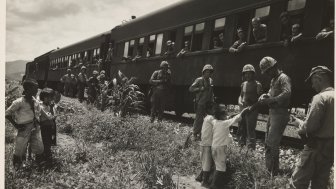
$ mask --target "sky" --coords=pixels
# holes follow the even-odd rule
[[[32,60],[36,57],[60,46],[60,48],[112,29],[115,26],[121,24],[123,20],[130,20],[132,15],[139,17],[182,0],[29,0],[7,0],[6,5],[6,36],[5,49],[6,61],[23,60]]]

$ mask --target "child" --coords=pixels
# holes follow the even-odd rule
[[[6,119],[10,121],[17,130],[17,135],[15,141],[15,147],[13,159],[13,164],[16,170],[22,166],[22,159],[25,154],[27,147],[28,142],[30,142],[31,148],[32,153],[36,154],[36,161],[38,164],[42,161],[43,145],[40,132],[40,128],[36,121],[39,117],[39,106],[35,100],[34,96],[36,96],[38,88],[38,84],[36,80],[30,78],[24,79],[23,86],[24,90],[23,95],[25,96],[16,99],[6,111],[5,114]]]
[[[255,79],[255,70],[253,66],[249,64],[248,64],[243,67],[243,68],[242,72],[244,81],[241,86],[241,92],[239,97],[238,104],[239,104],[241,109],[245,108],[254,104],[258,101],[258,97],[262,94],[262,88],[261,84],[257,81]],[[258,113],[258,109],[256,108],[243,118],[241,122],[239,123],[239,127],[238,131],[240,135],[239,145],[243,146],[246,144],[246,140],[248,140],[248,148],[251,149],[255,149],[256,143],[256,135],[255,130],[257,122]]]
[[[210,188],[219,188],[224,185],[223,181],[225,180],[226,164],[227,153],[229,144],[232,142],[232,137],[230,133],[229,127],[241,120],[249,110],[248,108],[243,109],[241,113],[237,115],[230,119],[228,119],[226,109],[224,105],[216,105],[215,110],[214,119],[212,119],[213,131],[212,139],[211,152],[212,158],[215,164],[216,170],[214,174]]]
[[[53,114],[53,109],[51,106],[54,99],[54,92],[52,89],[48,88],[44,88],[41,92],[39,97],[42,102],[40,106],[41,106],[41,112],[40,119],[41,131],[44,148],[44,157],[47,163],[47,166],[50,166],[52,162],[51,146],[52,144],[53,127],[55,127],[54,121],[55,117]]]

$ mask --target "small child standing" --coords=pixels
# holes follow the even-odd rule
[[[239,122],[245,115],[248,111],[248,108],[243,109],[240,114],[237,115],[232,118],[228,119],[225,105],[216,105],[215,110],[214,119],[212,120],[213,130],[211,150],[212,158],[215,164],[216,170],[214,174],[210,188],[220,188],[224,185],[226,168],[226,162],[229,144],[232,142],[232,137],[229,128],[234,124]]]
[[[48,88],[44,88],[41,92],[39,97],[42,102],[40,106],[41,106],[41,109],[40,122],[42,139],[44,147],[44,157],[47,163],[47,166],[50,166],[52,164],[52,160],[51,147],[52,143],[53,127],[55,127],[55,123],[54,121],[55,117],[53,112],[52,102],[54,99],[54,92],[52,89]]]
[[[38,164],[42,161],[43,145],[41,138],[40,128],[36,120],[39,116],[39,106],[34,97],[36,96],[38,89],[38,84],[36,80],[28,78],[23,81],[24,97],[17,98],[5,112],[6,119],[10,121],[17,130],[17,135],[15,141],[15,147],[13,159],[13,164],[16,170],[17,169],[21,168],[24,157],[27,147],[28,142],[30,142],[31,150],[36,156],[36,161]]]

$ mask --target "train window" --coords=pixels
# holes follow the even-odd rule
[[[220,48],[223,47],[224,28],[225,27],[226,17],[222,17],[224,18],[219,18],[215,20],[214,28],[213,31],[212,35],[212,39],[210,43],[211,48],[214,49]]]
[[[128,52],[128,56],[131,57],[133,56],[134,47],[135,43],[135,40],[131,40],[130,43]]]
[[[185,27],[185,29],[184,34],[185,36],[192,35],[193,30],[193,26],[189,26]]]
[[[139,44],[143,44],[144,42],[144,37],[143,37],[139,39]]]
[[[123,57],[127,57],[128,55],[129,46],[129,42],[125,42],[124,50],[124,54]]]
[[[270,11],[270,6],[265,6],[267,7],[262,7],[255,10],[255,17],[259,17],[260,18],[268,16]]]
[[[149,39],[151,41],[149,42],[155,41],[155,37],[157,37],[155,35],[151,35]]]
[[[196,51],[201,50],[202,46],[203,35],[204,29],[204,25],[206,24],[202,23],[200,23],[195,25],[195,30],[194,34],[192,38],[192,51]]]
[[[292,11],[302,9],[305,7],[306,1],[307,0],[289,0],[288,3],[287,9],[288,11]]]
[[[157,55],[161,53],[162,48],[163,34],[162,32],[161,34],[157,34],[156,42],[155,51],[155,55]]]
[[[146,57],[151,57],[153,55],[155,44],[156,35],[151,35],[149,38],[148,48],[147,49],[146,53]]]

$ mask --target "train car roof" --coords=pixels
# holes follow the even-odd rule
[[[46,56],[47,56],[54,51],[56,50],[54,49],[52,50],[47,52],[33,59],[35,60],[33,62],[37,60],[45,57]]]
[[[229,13],[233,11],[245,10],[249,8],[254,7],[259,5],[262,6],[268,3],[282,0],[213,0],[208,1],[204,0],[184,0],[186,1],[179,2],[167,7],[158,10],[141,17],[137,18],[126,23],[118,26],[112,29],[112,34],[111,38],[114,39],[120,40],[135,36],[149,34],[158,31],[182,25],[199,20],[206,18],[219,16],[225,13]]]
[[[53,58],[70,54],[77,53],[77,52],[89,49],[100,47],[100,44],[105,40],[105,36],[110,34],[111,32],[112,31],[107,31],[91,37],[75,43],[64,47],[56,50],[51,54],[51,58]]]

